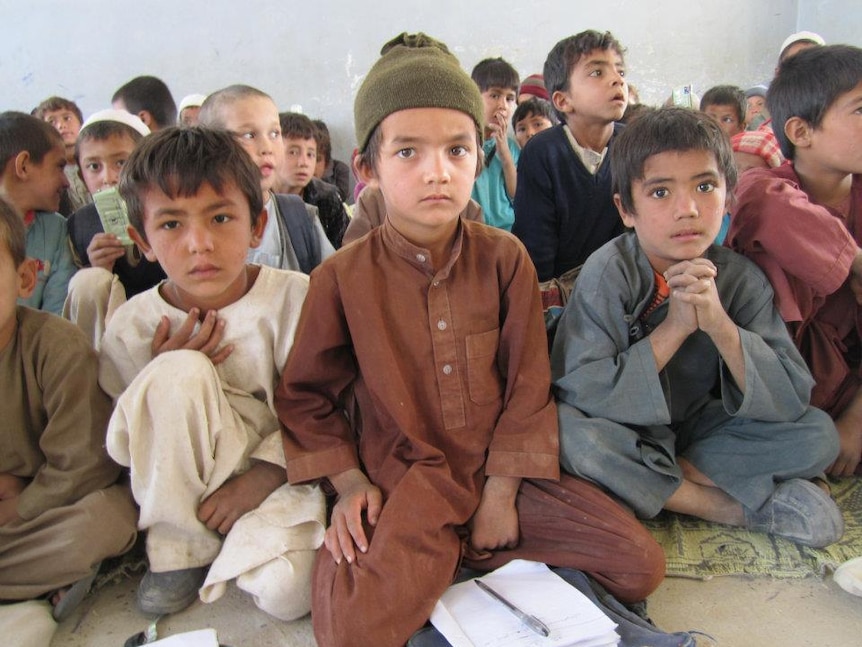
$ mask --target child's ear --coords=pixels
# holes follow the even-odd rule
[[[797,116],[788,119],[785,123],[784,128],[784,132],[790,142],[797,148],[806,148],[810,146],[811,142],[811,137],[813,129],[807,121]]]
[[[268,219],[268,211],[264,208],[259,215],[255,224],[252,228],[252,236],[250,244],[250,248],[256,248],[260,245]]]
[[[136,114],[145,124],[152,131],[154,128],[155,122],[150,112],[146,110],[143,110]]]
[[[616,207],[624,224],[628,228],[634,228],[634,216],[624,209],[621,199],[620,194],[614,193],[613,200]]]
[[[357,156],[354,160],[354,171],[358,178],[364,183],[368,185],[377,185],[377,179],[371,165],[366,162],[363,156]]]
[[[153,262],[159,262],[151,247],[137,229],[130,224],[127,228],[127,232],[129,236],[148,261]]]
[[[558,112],[565,113],[571,112],[571,109],[568,95],[566,93],[559,91],[555,91],[552,96],[552,103]]]
[[[22,181],[26,180],[29,174],[32,164],[32,160],[29,151],[24,150],[19,152],[14,158],[13,161],[15,174],[18,179]]]
[[[31,258],[26,258],[21,264],[17,270],[18,278],[18,297],[24,299],[29,298],[34,291],[37,283],[37,264],[35,260]]]

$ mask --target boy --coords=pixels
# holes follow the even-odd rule
[[[6,201],[0,199],[0,386],[3,396],[0,401],[2,448],[0,452],[0,601],[28,600],[49,594],[55,620],[66,618],[88,590],[101,560],[127,551],[135,540],[135,511],[127,489],[115,484],[120,471],[104,451],[104,435],[110,413],[110,401],[97,385],[98,359],[81,332],[60,318],[15,304],[17,298],[26,298],[36,285],[35,263],[25,257],[25,231],[19,215]]]
[[[249,262],[309,273],[325,258],[334,252],[314,208],[305,205],[298,196],[294,197],[273,193],[278,178],[277,173],[284,163],[284,150],[279,115],[275,104],[269,96],[261,91],[245,85],[233,85],[210,94],[203,103],[199,117],[200,125],[228,130],[237,139],[259,168],[262,188],[268,216],[261,244],[255,249],[249,250]]]
[[[152,132],[175,125],[177,117],[177,108],[169,89],[163,81],[153,76],[140,76],[132,79],[116,90],[112,98],[112,104],[115,109],[125,110],[139,117]]]
[[[581,265],[593,251],[624,230],[612,199],[610,161],[612,140],[623,127],[615,124],[622,117],[628,102],[622,46],[611,34],[588,30],[562,40],[549,53],[544,66],[544,79],[561,124],[536,136],[520,158],[518,172],[518,188],[515,198],[515,222],[512,232],[522,240],[536,267],[539,281],[550,281]]]
[[[552,106],[548,101],[534,97],[520,103],[513,114],[512,124],[518,146],[523,149],[526,144],[535,134],[548,129],[559,123]]]
[[[166,277],[159,264],[148,261],[133,244],[125,246],[114,233],[106,233],[95,205],[90,204],[74,213],[67,220],[72,250],[79,270],[69,283],[69,293],[64,306],[63,315],[81,327],[99,349],[105,326],[115,310],[129,298],[154,286]],[[96,112],[88,118],[81,130],[76,148],[76,161],[89,192],[95,194],[118,184],[120,171],[135,147],[150,131],[138,117],[121,110],[109,109]]]
[[[315,127],[315,134],[317,145],[317,161],[314,176],[337,187],[341,201],[353,203],[354,199],[351,189],[351,172],[349,167],[345,162],[332,158],[332,146],[330,133],[326,123],[320,119],[311,121]]]
[[[617,140],[612,167],[616,203],[625,225],[634,229],[603,246],[585,262],[558,328],[552,354],[552,376],[557,390],[562,466],[607,488],[642,517],[651,518],[663,509],[782,536],[804,545],[823,547],[839,539],[844,529],[841,514],[827,492],[808,480],[819,476],[837,453],[836,429],[826,414],[808,405],[812,379],[776,311],[767,279],[752,262],[712,243],[720,227],[728,191],[733,189],[736,173],[728,139],[713,120],[688,108],[667,108],[639,117]]]
[[[332,246],[336,249],[340,247],[343,236],[349,222],[349,218],[337,188],[314,176],[318,155],[317,131],[313,123],[307,116],[297,113],[286,112],[280,114],[280,122],[284,144],[284,161],[277,170],[279,181],[277,188],[281,193],[299,195],[305,203],[317,207],[320,221]]]
[[[805,49],[784,62],[769,89],[767,101],[782,152],[791,163],[772,169],[753,169],[740,178],[727,245],[755,261],[767,275],[775,289],[776,304],[816,381],[811,402],[831,414],[839,431],[841,446],[839,457],[829,470],[834,475],[848,475],[857,470],[862,454],[862,384],[860,377],[860,287],[862,280],[862,140],[859,113],[862,102],[862,49],[848,46],[824,46]]]
[[[427,620],[436,601],[453,579],[463,553],[472,567],[488,571],[517,556],[587,569],[623,599],[641,599],[657,585],[663,574],[663,553],[633,517],[592,486],[567,476],[558,484],[557,428],[549,389],[546,344],[535,273],[523,247],[508,233],[460,218],[479,170],[483,109],[479,91],[446,48],[423,34],[403,34],[387,44],[356,95],[355,116],[360,175],[383,194],[387,218],[381,226],[329,259],[314,272],[294,344],[276,396],[291,483],[327,478],[339,497],[314,568],[312,618],[318,645],[401,646]]]
[[[286,621],[308,613],[310,573],[314,552],[323,538],[324,500],[316,487],[288,487],[272,397],[279,370],[288,354],[308,280],[302,274],[246,264],[247,249],[258,244],[266,222],[257,167],[232,136],[222,131],[199,128],[171,128],[146,138],[130,156],[121,178],[120,191],[129,208],[130,235],[150,261],[161,263],[169,279],[130,300],[116,311],[106,330],[101,353],[100,382],[117,403],[107,434],[107,450],[118,463],[130,467],[133,494],[140,507],[139,529],[146,530],[149,568],[138,589],[138,606],[144,613],[172,613],[187,607],[198,595],[207,602],[220,598],[230,580],[253,595],[258,607]]]
[[[66,193],[69,211],[63,215],[67,215],[93,201],[79,174],[75,158],[75,145],[83,120],[80,108],[73,102],[64,98],[53,96],[39,104],[33,114],[38,118],[49,123],[60,133],[64,143],[66,154],[66,166],[64,170],[69,181],[70,185]]]
[[[471,77],[480,90],[483,103],[484,133],[484,169],[473,185],[472,198],[482,206],[486,224],[510,231],[514,220],[513,200],[515,195],[517,179],[516,169],[520,153],[517,143],[508,135],[510,118],[515,109],[519,84],[518,72],[508,63],[501,58],[481,60],[473,69]]]
[[[715,120],[726,134],[731,137],[745,130],[745,118],[747,106],[745,95],[742,89],[735,86],[725,85],[721,85],[713,87],[706,91],[700,101],[700,110]]]
[[[57,211],[62,193],[69,185],[63,170],[66,164],[64,145],[59,133],[49,124],[24,113],[9,111],[0,114],[0,195],[22,214],[27,234],[26,254],[36,262],[37,282],[29,297],[19,299],[19,303],[61,315],[69,281],[76,270],[69,246],[66,220]]]
[[[207,95],[196,93],[185,96],[181,101],[178,110],[177,125],[181,127],[188,127],[198,125],[199,121],[199,114],[202,103],[205,101]]]

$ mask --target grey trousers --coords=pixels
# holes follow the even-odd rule
[[[814,478],[833,462],[838,452],[838,436],[833,422],[827,414],[810,406],[798,420],[783,422],[768,422],[732,417],[726,413],[721,402],[716,400],[708,404],[695,416],[683,422],[667,426],[629,427],[607,419],[589,417],[565,402],[557,402],[561,444],[561,464],[566,471],[599,484],[631,506],[640,518],[651,518],[658,514],[667,500],[681,484],[683,477],[676,457],[683,457],[710,479],[722,490],[751,510],[760,508],[772,494],[778,482],[793,478]]]

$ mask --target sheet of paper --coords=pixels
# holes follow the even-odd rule
[[[198,630],[175,635],[150,643],[153,647],[219,647],[216,629],[208,628],[209,629]]]
[[[534,633],[500,603],[495,601],[477,587],[472,580],[451,586],[438,602],[431,616],[431,621],[454,647],[564,647],[572,645],[592,647],[616,646],[620,639],[614,630],[616,625],[585,596],[554,573],[544,564],[522,560],[516,560],[480,578],[522,610],[535,616],[547,624],[552,633],[547,638]]]
[[[133,241],[129,237],[127,229],[130,224],[126,204],[119,194],[116,187],[111,187],[93,194],[93,199],[105,232],[116,235],[123,245],[132,245]]]

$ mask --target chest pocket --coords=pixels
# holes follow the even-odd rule
[[[499,328],[482,333],[466,336],[466,343],[468,383],[470,399],[475,404],[484,405],[498,401],[502,395],[504,388],[504,381],[497,364],[497,355],[499,344]]]

